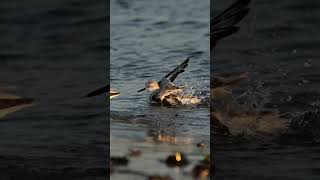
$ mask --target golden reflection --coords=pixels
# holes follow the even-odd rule
[[[158,133],[153,135],[153,140],[156,142],[163,142],[173,144],[180,144],[178,145],[185,144],[189,144],[193,143],[193,139],[192,137],[182,136],[173,136],[160,133]]]
[[[185,166],[189,164],[189,162],[186,156],[186,155],[181,152],[177,152],[174,154],[172,154],[167,157],[165,163],[166,161],[166,164],[170,167],[180,167]],[[177,170],[179,170],[178,168]]]
[[[176,152],[175,157],[176,155],[176,160],[179,161],[181,161],[182,157],[181,159],[181,155],[180,152]]]
[[[209,169],[207,169],[203,170],[200,174],[199,177],[208,177],[209,175]]]

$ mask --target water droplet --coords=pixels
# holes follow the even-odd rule
[[[311,64],[309,62],[305,62],[304,65],[305,68],[307,68],[311,67]]]
[[[306,84],[310,82],[309,80],[303,79],[302,78],[302,83]]]

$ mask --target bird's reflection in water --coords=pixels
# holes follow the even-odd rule
[[[265,108],[265,101],[261,94],[254,92],[263,89],[263,87],[257,88],[253,90],[249,90],[242,94],[244,102],[240,102],[238,97],[233,94],[233,89],[240,85],[241,82],[248,79],[247,73],[242,73],[244,74],[226,77],[214,77],[211,92],[211,102],[213,106],[211,113],[211,120],[214,124],[213,127],[216,133],[240,136],[238,135],[249,136],[272,135],[280,135],[286,132],[288,128],[289,120],[287,119],[275,109],[269,109]]]

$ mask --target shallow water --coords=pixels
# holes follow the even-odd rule
[[[150,105],[148,100],[149,92],[136,93],[139,89],[143,88],[146,81],[151,79],[158,80],[179,64],[183,62],[187,57],[191,56],[188,69],[178,77],[176,83],[182,85],[186,83],[193,93],[203,98],[208,97],[210,72],[209,49],[209,1],[204,1],[200,3],[195,3],[191,0],[181,1],[159,1],[151,0],[135,1],[111,0],[111,67],[111,87],[119,91],[123,94],[111,101],[111,156],[122,156],[127,154],[129,149],[136,148],[142,150],[142,156],[131,160],[127,168],[131,171],[142,173],[142,176],[157,174],[164,175],[168,174],[175,179],[180,179],[188,177],[191,166],[181,170],[167,168],[163,161],[168,155],[178,151],[185,152],[194,163],[203,158],[205,154],[209,153],[209,107],[207,103],[199,106],[179,107],[170,108]],[[111,175],[111,179],[126,179],[133,174],[127,173],[121,175],[116,171]],[[170,142],[159,142],[155,137],[158,133],[172,137]],[[201,152],[195,145],[200,142],[204,142],[208,146]],[[142,179],[138,175],[135,179]]]
[[[240,95],[246,88],[254,86],[259,82],[264,82],[264,87],[269,88],[270,92],[269,101],[267,107],[291,114],[307,111],[313,111],[318,108],[317,101],[320,97],[318,89],[319,85],[318,72],[320,65],[317,60],[320,54],[318,50],[319,42],[317,36],[320,25],[318,20],[320,16],[318,9],[320,5],[318,1],[310,0],[302,2],[297,0],[289,1],[271,1],[261,0],[252,2],[250,15],[241,24],[240,32],[220,42],[211,58],[216,66],[211,69],[214,74],[249,72],[250,80],[234,93]],[[290,128],[288,133],[279,137],[270,137],[245,139],[232,137],[228,138],[217,138],[213,145],[215,152],[216,179],[240,180],[255,179],[319,179],[318,169],[319,165],[318,157],[319,146],[315,141],[320,137],[316,135],[320,127],[316,123],[310,128],[305,128],[302,133],[293,131],[297,129]],[[213,1],[215,12],[224,8],[233,1],[229,0],[225,2]]]
[[[5,0],[0,2],[1,12],[0,18],[2,23],[0,37],[0,84],[13,87],[13,91],[17,96],[36,99],[33,106],[0,119],[0,164],[1,178],[12,177],[9,179],[73,179],[82,179],[106,176],[106,152],[108,148],[106,140],[108,127],[106,118],[105,99],[100,97],[91,99],[82,98],[85,94],[105,83],[106,64],[105,41],[105,25],[106,21],[105,9],[97,10],[106,4],[92,4],[85,0],[81,1],[63,1],[33,2],[9,1]]]

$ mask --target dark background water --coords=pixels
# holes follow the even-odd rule
[[[319,21],[320,15],[320,2],[315,0],[302,1],[298,0],[285,1],[269,0],[256,0],[251,3],[250,15],[241,23],[240,32],[222,41],[211,55],[215,65],[210,72],[214,74],[249,72],[250,81],[243,88],[249,87],[260,81],[265,82],[265,87],[271,89],[270,106],[283,112],[295,113],[306,111],[312,111],[318,108],[317,102],[320,98],[319,89],[319,47],[320,43],[318,34],[320,27]],[[215,152],[215,164],[217,168],[215,179],[238,179],[319,179],[319,145],[313,142],[313,137],[304,138],[300,135],[287,136],[271,140],[262,139],[256,140],[240,140],[236,138],[228,138],[213,144]],[[211,1],[211,6],[214,13],[222,10],[232,3],[232,0],[226,1]],[[306,128],[303,133],[309,134],[312,129]]]
[[[20,96],[34,98],[36,102],[34,106],[1,119],[0,124],[0,178],[23,179],[47,179],[68,178],[83,179],[106,176],[106,164],[108,145],[107,141],[108,133],[107,109],[105,98],[101,97],[89,99],[83,98],[86,93],[105,84],[108,76],[107,69],[108,61],[107,42],[108,34],[108,1],[98,3],[85,0],[29,1],[2,0],[0,4],[0,83],[15,87],[15,93]]]

